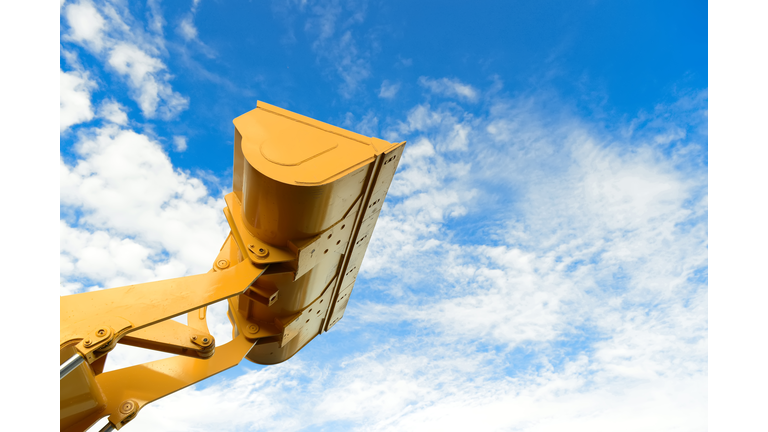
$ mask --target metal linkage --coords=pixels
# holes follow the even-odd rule
[[[60,380],[62,379],[81,364],[85,360],[80,354],[75,354],[62,364],[60,366]]]

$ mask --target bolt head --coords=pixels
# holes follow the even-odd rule
[[[252,245],[248,245],[248,250],[259,258],[264,258],[268,256],[269,252],[267,248],[263,247],[258,247],[258,249],[255,245],[251,244]]]
[[[135,407],[135,403],[134,402],[129,400],[130,401],[125,401],[121,404],[120,408],[120,412],[123,414],[129,414],[133,411]]]

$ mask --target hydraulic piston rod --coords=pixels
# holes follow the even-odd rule
[[[62,364],[60,366],[60,380],[62,379],[81,364],[83,363],[84,359],[81,355],[75,354]]]

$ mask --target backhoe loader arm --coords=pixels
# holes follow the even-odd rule
[[[259,364],[274,364],[287,360],[318,335],[331,329],[342,317],[369,241],[406,142],[392,143],[350,132],[258,101],[257,108],[235,119],[235,139],[232,192],[226,196],[224,213],[231,229],[209,273],[61,297],[60,364],[60,426],[63,431],[82,432],[106,416],[110,422],[104,430],[122,428],[148,403],[237,365],[244,358]],[[170,358],[103,373],[106,356],[120,343],[177,355]],[[228,317],[233,326],[233,340],[218,347],[207,326],[207,305],[228,300]],[[187,313],[187,326],[170,319]]]

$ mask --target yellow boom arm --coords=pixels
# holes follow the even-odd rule
[[[62,431],[83,432],[105,416],[110,422],[102,431],[121,429],[148,403],[237,365],[244,358],[259,364],[276,364],[288,359],[319,334],[330,329],[341,319],[405,143],[392,143],[347,131],[258,101],[257,108],[235,119],[233,192],[226,196],[225,214],[231,230],[213,264],[212,270],[205,274],[65,296],[60,299],[60,426]],[[103,373],[106,356],[118,343],[175,354],[174,357]],[[206,324],[206,306],[224,300],[229,301],[228,317],[233,326],[233,340],[218,347]],[[169,319],[187,313],[187,326]]]

